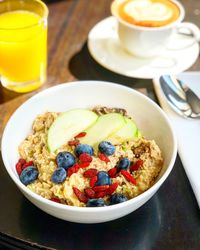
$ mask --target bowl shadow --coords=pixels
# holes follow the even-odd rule
[[[22,232],[25,238],[34,242],[36,242],[40,245],[44,245],[48,243],[48,247],[63,249],[81,249],[93,249],[107,249],[111,250],[118,249],[150,249],[155,243],[160,229],[162,217],[162,212],[157,194],[155,194],[147,203],[137,210],[126,216],[116,220],[108,222],[96,224],[81,224],[64,221],[56,218],[45,213],[31,204],[29,201],[24,198],[21,207],[20,219]]]
[[[87,45],[87,40],[83,45],[81,49],[77,53],[73,55],[69,62],[69,69],[72,75],[74,75],[77,79],[82,80],[99,80],[112,82],[119,83],[123,85],[126,85],[135,88],[140,88],[146,86],[146,82],[151,82],[151,80],[146,80],[128,77],[113,72],[103,67],[96,62],[90,54]]]
[[[96,62],[90,54],[89,49],[88,51],[87,41],[86,41],[78,52],[73,55],[70,60],[68,66],[69,70],[74,77],[79,80],[98,80],[117,83],[132,88],[139,90],[150,97],[152,99],[156,101],[157,101],[157,97],[156,97],[151,79],[141,79],[133,78],[121,75],[111,71],[105,68]]]

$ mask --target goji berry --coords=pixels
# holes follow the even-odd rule
[[[33,161],[28,161],[30,162],[26,162],[26,163],[22,165],[22,170],[23,170],[28,167],[31,166],[35,165],[33,163]]]
[[[91,162],[92,160],[92,156],[86,153],[82,153],[81,155],[80,153],[79,160],[82,162]]]
[[[102,198],[106,195],[108,194],[104,191],[102,191],[100,192],[95,193],[95,198]]]
[[[97,181],[97,176],[93,176],[90,180],[90,187],[92,187],[92,189]]]
[[[22,170],[22,164],[18,161],[16,164],[16,170],[19,176],[21,174]]]
[[[74,173],[78,172],[79,168],[79,165],[78,164],[74,164],[72,167],[68,168],[67,173],[68,177],[69,177]]]
[[[23,165],[27,162],[25,161],[27,160],[20,158],[18,162],[22,164]]]
[[[118,168],[114,167],[112,168],[108,171],[108,175],[112,178],[115,178],[117,173],[117,169]]]
[[[78,189],[79,188],[73,187],[73,190],[75,194],[79,200],[80,201],[84,203],[87,203],[88,199],[85,194]]]
[[[67,173],[68,178],[69,177],[74,173],[75,173],[75,169],[73,167],[69,167],[71,168],[68,168]]]
[[[84,132],[82,132],[80,133],[73,138],[79,138],[83,137],[88,133]]]
[[[54,202],[61,203],[60,199],[55,197],[51,198],[50,200]]]
[[[95,191],[91,188],[85,188],[85,190],[84,190],[86,195],[87,195],[88,198],[94,198],[95,196]]]
[[[83,176],[87,178],[91,178],[97,175],[97,171],[98,173],[97,169],[92,168],[87,170],[83,173]]]
[[[110,162],[110,160],[105,154],[101,153],[100,152],[98,156],[99,158],[99,159],[107,163],[108,162]]]
[[[106,191],[107,194],[110,195],[117,189],[118,185],[118,183],[116,182],[112,184],[111,184],[107,190]]]
[[[130,166],[130,170],[131,172],[136,171],[143,165],[143,160],[139,159],[140,160],[137,160],[134,164]]]
[[[133,184],[136,185],[137,184],[135,179],[129,172],[125,170],[122,170],[120,171],[121,173],[126,179],[127,180]]]
[[[80,167],[78,163],[76,163],[72,166],[75,168],[76,172],[78,171]]]
[[[78,164],[79,166],[79,168],[85,168],[89,166],[90,164],[90,162],[83,162]]]
[[[77,139],[75,140],[68,141],[68,145],[71,146],[76,146],[81,142]]]
[[[109,187],[109,185],[103,185],[99,186],[94,186],[93,189],[95,192],[99,192],[106,191]]]

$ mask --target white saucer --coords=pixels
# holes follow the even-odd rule
[[[149,59],[144,59],[132,56],[121,47],[118,39],[117,30],[117,20],[113,17],[108,17],[95,25],[90,32],[88,36],[88,49],[92,56],[99,64],[112,71],[129,77],[151,79],[159,75],[166,74],[177,74],[184,71],[193,65],[197,58],[199,54],[199,44],[192,41],[194,40],[191,36],[181,35],[174,34],[168,47],[169,48],[164,50],[159,56]]]

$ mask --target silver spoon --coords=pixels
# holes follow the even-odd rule
[[[176,78],[175,76],[168,75],[164,75],[159,78],[160,85],[167,100],[171,107],[179,114],[187,118],[200,119],[200,100],[198,96],[184,83]]]

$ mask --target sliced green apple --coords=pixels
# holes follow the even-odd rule
[[[135,123],[130,119],[126,117],[125,118],[125,125],[120,129],[114,133],[109,136],[106,140],[114,144],[118,144],[128,140],[132,140],[136,138],[138,138],[138,129]]]
[[[135,138],[141,138],[142,137],[142,133],[138,128],[135,136],[137,137]]]
[[[63,145],[79,133],[85,130],[90,126],[96,121],[98,117],[97,114],[89,110],[85,109],[76,109],[65,112],[58,116],[49,129],[48,134],[47,142],[48,146],[50,152],[54,152],[57,149]]]
[[[121,114],[117,113],[111,113],[100,116],[98,119],[93,125],[86,130],[86,136],[80,139],[80,142],[84,144],[88,144],[94,146],[95,146],[99,143],[104,140],[112,134],[114,133],[125,125],[125,120],[123,116]]]

